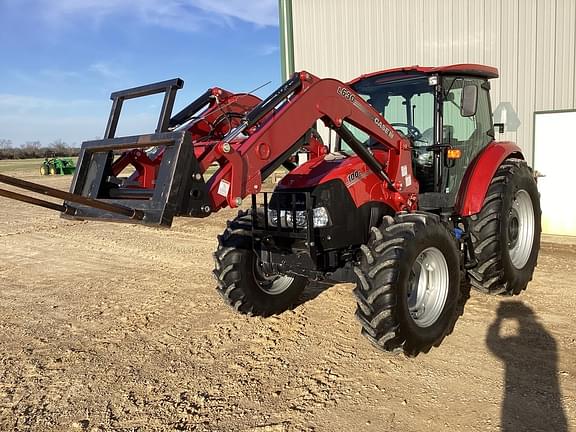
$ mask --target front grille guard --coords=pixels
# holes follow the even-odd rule
[[[310,251],[312,257],[316,250],[314,238],[313,212],[314,206],[314,198],[310,192],[288,192],[276,191],[272,193],[266,192],[252,195],[252,227],[253,233],[257,238],[276,237],[298,240],[303,240]],[[301,227],[297,226],[297,212],[305,211],[306,221],[306,227]],[[292,220],[291,225],[281,223],[281,212],[291,212]],[[269,222],[269,210],[276,210],[278,217],[278,222],[274,225]],[[274,195],[274,203],[271,207],[271,195]],[[262,197],[261,203],[259,203],[258,196]],[[263,210],[263,218],[262,215],[261,210]]]

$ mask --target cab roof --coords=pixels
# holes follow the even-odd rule
[[[477,64],[456,64],[437,67],[424,67],[416,65],[407,67],[402,67],[389,69],[362,75],[347,83],[350,85],[366,78],[398,73],[405,72],[409,73],[412,72],[420,73],[428,75],[441,74],[467,75],[472,76],[481,77],[489,79],[498,78],[498,69],[494,67]]]

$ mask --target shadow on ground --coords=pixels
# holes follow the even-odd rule
[[[554,338],[537,319],[532,309],[518,301],[502,302],[498,309],[496,319],[489,328],[486,341],[489,348],[505,365],[505,382],[501,418],[501,430],[512,432],[537,430],[563,432],[568,430],[567,419],[563,407],[557,367],[558,362],[557,345]],[[501,334],[511,328],[516,331],[508,337]]]
[[[336,284],[336,282],[313,281],[308,285],[304,291],[300,296],[292,308],[296,308],[308,302],[313,300],[321,294]]]

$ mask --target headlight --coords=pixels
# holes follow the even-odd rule
[[[279,211],[275,210],[268,209],[268,224],[272,226],[277,227],[278,225],[278,212]]]
[[[329,218],[327,210],[325,207],[319,207],[313,209],[313,226],[316,227],[326,227],[329,223]]]
[[[295,212],[296,222],[296,227],[299,228],[305,228],[307,225],[306,211],[297,211]],[[287,227],[293,227],[294,225],[293,216],[293,212],[291,211],[285,211],[285,213],[286,223]]]
[[[283,228],[294,228],[293,212],[288,210],[280,210],[280,218],[278,216],[278,211],[273,209],[268,209],[268,222],[270,226],[277,227],[280,219],[280,223]],[[328,226],[330,221],[326,207],[313,208],[313,226],[316,228],[324,227]],[[301,210],[295,212],[296,220],[296,228],[307,228],[307,222],[306,211]]]

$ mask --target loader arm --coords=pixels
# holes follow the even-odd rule
[[[280,165],[287,156],[306,143],[301,139],[317,120],[323,120],[325,124],[346,139],[352,149],[383,182],[391,194],[398,194],[396,198],[405,202],[417,193],[417,185],[405,187],[404,177],[411,175],[411,163],[410,144],[371,106],[345,84],[335,79],[320,79],[304,71],[296,74],[273,94],[248,113],[242,123],[214,146],[208,154],[200,160],[201,169],[205,169],[215,161],[220,161],[220,168],[207,183],[212,204],[211,212],[227,206],[237,207],[247,195],[259,192],[269,165]],[[374,156],[371,150],[354,138],[345,126],[346,121],[358,128],[382,145],[389,154],[385,165]],[[238,139],[241,133],[251,132],[247,138]]]

